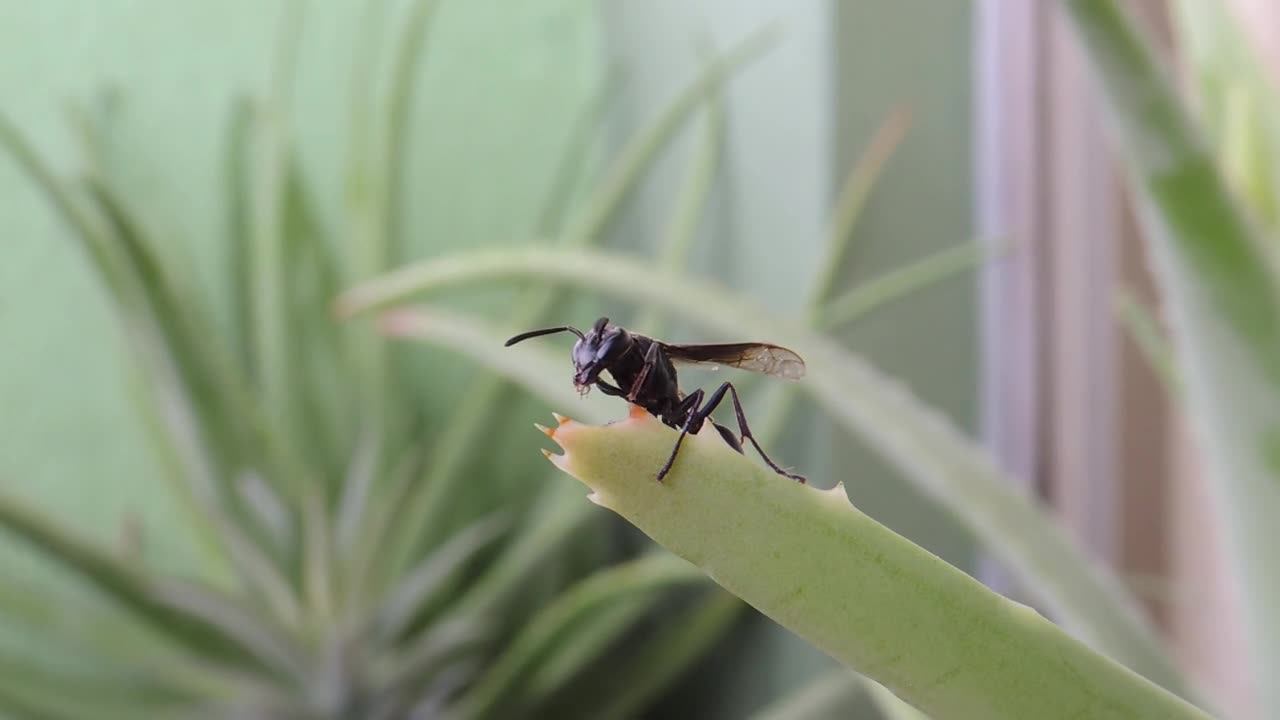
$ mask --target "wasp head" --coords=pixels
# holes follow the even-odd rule
[[[598,379],[600,374],[614,363],[630,345],[630,337],[624,329],[615,325],[610,325],[607,318],[601,318],[574,345],[572,355],[575,371],[573,382],[580,393],[585,394]]]

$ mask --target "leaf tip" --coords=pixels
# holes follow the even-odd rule
[[[567,472],[565,465],[565,455],[561,454],[557,454],[545,448],[540,448],[540,450],[544,456],[560,469]]]
[[[348,320],[355,314],[356,310],[355,304],[353,300],[348,294],[344,293],[335,298],[331,303],[330,308],[330,312],[333,318],[340,321]]]
[[[380,332],[385,335],[392,337],[404,337],[412,333],[417,321],[415,313],[404,309],[387,311],[379,316],[377,325]]]

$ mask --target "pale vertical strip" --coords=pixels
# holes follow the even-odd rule
[[[1034,493],[1040,465],[1040,386],[1039,367],[1040,261],[1043,220],[1040,213],[1040,125],[1037,98],[1044,7],[1039,3],[1009,3],[998,0],[984,0],[975,7],[975,160],[978,236],[1015,242],[1016,249],[981,272],[982,428],[984,439],[1002,466]],[[1004,572],[987,561],[980,572],[984,581],[1002,591],[1009,591],[1009,581]]]
[[[1047,367],[1052,418],[1049,493],[1056,507],[1075,535],[1077,541],[1101,561],[1115,565],[1123,556],[1117,541],[1121,492],[1114,470],[1116,423],[1119,410],[1114,361],[1116,355],[1114,301],[1116,289],[1115,262],[1123,236],[1120,197],[1123,190],[1113,164],[1101,119],[1102,109],[1089,82],[1075,39],[1056,15],[1052,17],[1048,42],[1049,61],[1042,76],[1046,87],[1044,121],[1048,135],[1041,155],[1050,158],[1043,169],[1049,186],[1045,200],[1048,217],[1047,232],[1040,240],[1047,244],[1050,301]]]

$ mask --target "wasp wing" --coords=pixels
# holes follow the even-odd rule
[[[683,345],[660,343],[662,349],[673,362],[721,365],[757,372],[789,380],[798,380],[805,375],[805,363],[795,352],[783,347],[767,343],[746,343],[700,344]]]

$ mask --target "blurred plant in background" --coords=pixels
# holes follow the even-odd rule
[[[5,650],[0,706],[22,717],[186,717],[194,710],[211,717],[509,717],[551,713],[558,717],[621,717],[639,713],[724,635],[744,607],[669,554],[626,551],[577,490],[536,462],[488,492],[472,470],[494,441],[513,384],[598,421],[619,412],[606,404],[578,405],[559,362],[540,351],[503,354],[483,320],[417,311],[388,314],[380,328],[396,336],[447,337],[491,366],[460,395],[465,401],[448,418],[425,417],[421,363],[395,352],[363,323],[335,324],[329,303],[339,290],[404,261],[405,160],[412,98],[436,2],[416,0],[406,10],[387,58],[376,53],[377,12],[358,38],[341,227],[324,222],[293,142],[289,110],[301,18],[286,16],[269,98],[242,102],[234,111],[225,149],[228,261],[213,302],[203,293],[184,249],[147,227],[147,198],[126,195],[111,144],[123,92],[72,115],[86,157],[80,174],[62,179],[10,122],[0,119],[0,140],[70,226],[106,290],[139,370],[142,396],[190,532],[197,537],[203,563],[181,579],[148,570],[137,555],[112,554],[13,497],[0,500],[0,524],[88,583],[106,603],[81,607],[94,631],[56,641],[45,608],[62,600],[12,589],[0,599],[8,617],[42,640],[41,653]],[[608,164],[583,200],[577,190],[591,172],[591,137],[619,79],[611,78],[581,112],[572,142],[552,177],[534,236],[555,237],[566,248],[587,246],[603,237],[614,214],[673,136],[700,110],[707,116],[658,263],[678,269],[687,255],[716,174],[724,121],[717,95],[733,73],[772,44],[777,33],[766,29],[707,62],[700,74]],[[906,130],[906,114],[892,114],[846,183],[832,220],[823,276],[810,292],[814,320],[840,326],[891,300],[976,265],[983,253],[977,244],[963,245],[838,296],[833,278],[877,175]],[[543,322],[568,299],[563,289],[528,289],[511,327]],[[790,403],[778,396],[763,437],[778,435]],[[653,309],[643,323],[655,331],[663,320]]]
[[[1164,325],[1130,298],[1122,308],[1132,333],[1176,396],[1193,431],[1230,556],[1227,563],[1240,590],[1243,634],[1249,646],[1254,709],[1265,715],[1280,707],[1280,687],[1273,681],[1280,667],[1280,567],[1274,562],[1275,518],[1280,511],[1276,441],[1280,434],[1280,263],[1280,106],[1274,81],[1235,22],[1228,3],[1179,0],[1171,5],[1192,102],[1184,102],[1125,10],[1110,0],[1064,0],[1113,112],[1119,146],[1143,195],[1149,250],[1162,301]]]
[[[637,712],[718,639],[736,613],[737,602],[711,589],[696,570],[665,554],[618,558],[605,528],[566,484],[539,482],[548,471],[533,463],[522,492],[477,494],[467,461],[484,452],[503,385],[493,378],[480,379],[456,417],[424,418],[417,367],[359,324],[339,325],[329,315],[330,300],[340,288],[385,269],[402,257],[404,174],[410,103],[436,2],[418,0],[404,12],[386,78],[377,77],[373,26],[364,29],[355,74],[343,228],[328,227],[321,220],[291,141],[289,98],[300,19],[287,17],[271,96],[236,108],[226,151],[229,265],[221,280],[232,307],[218,307],[199,293],[192,268],[172,242],[155,237],[139,218],[148,199],[121,194],[109,158],[111,103],[75,114],[86,151],[85,171],[70,181],[59,178],[10,122],[0,122],[0,139],[73,230],[105,287],[135,357],[172,486],[207,562],[187,579],[162,576],[79,538],[78,534],[11,498],[0,502],[0,522],[130,614],[94,609],[94,631],[65,648],[3,658],[0,704],[21,717],[261,717],[508,717],[550,712],[563,717],[625,716]],[[571,213],[573,190],[589,170],[589,143],[607,94],[582,110],[580,137],[558,167],[537,234],[591,243],[670,137],[769,39],[760,35],[717,59],[623,152],[580,208]],[[43,605],[59,600],[10,591],[1,601],[9,617],[40,638]],[[528,307],[534,321],[556,301],[549,296]]]
[[[1250,41],[1241,31],[1227,4],[1179,0],[1173,4],[1179,45],[1184,51],[1193,103],[1220,164],[1235,190],[1273,239],[1280,234],[1280,99],[1275,80],[1261,62]]]
[[[502,354],[477,321],[433,324],[492,358],[493,371],[474,380],[457,412],[446,418],[424,417],[420,364],[390,348],[364,325],[333,323],[329,302],[341,289],[404,260],[405,161],[412,97],[436,2],[411,2],[386,59],[376,53],[379,15],[371,12],[356,53],[342,226],[326,225],[297,154],[288,113],[301,18],[286,16],[270,96],[235,108],[225,149],[228,262],[210,301],[181,246],[147,228],[147,198],[126,195],[112,147],[121,92],[72,115],[84,149],[84,169],[70,180],[59,177],[12,123],[0,118],[0,140],[70,226],[105,288],[143,380],[138,385],[168,470],[164,475],[201,550],[202,563],[178,578],[150,571],[136,554],[112,554],[13,497],[0,500],[0,524],[97,591],[79,611],[93,630],[68,639],[53,630],[47,609],[67,600],[11,588],[0,599],[7,616],[41,641],[39,651],[5,649],[0,706],[22,717],[326,717],[511,716],[616,717],[634,715],[672,684],[725,633],[744,607],[675,557],[622,549],[577,490],[534,461],[522,475],[486,493],[470,472],[487,450],[513,382],[563,406],[574,398],[557,360]],[[555,169],[535,234],[575,247],[599,241],[619,206],[676,132],[700,109],[707,115],[661,262],[678,268],[688,251],[718,165],[723,119],[717,96],[734,71],[768,47],[777,33],[766,31],[713,58],[654,122],[623,147],[582,201],[575,196],[590,171],[592,134],[618,81],[613,77],[581,112],[574,141]],[[835,324],[977,263],[981,250],[972,244],[905,269],[835,301]],[[848,183],[832,229],[828,269],[836,268],[877,173],[905,130],[905,115],[892,117]],[[536,288],[520,301],[522,324],[542,322],[565,300],[563,291]],[[426,316],[400,313],[382,323],[388,333],[414,336]],[[616,411],[593,402],[577,412],[602,421]],[[833,289],[831,270],[814,293],[815,308]]]

